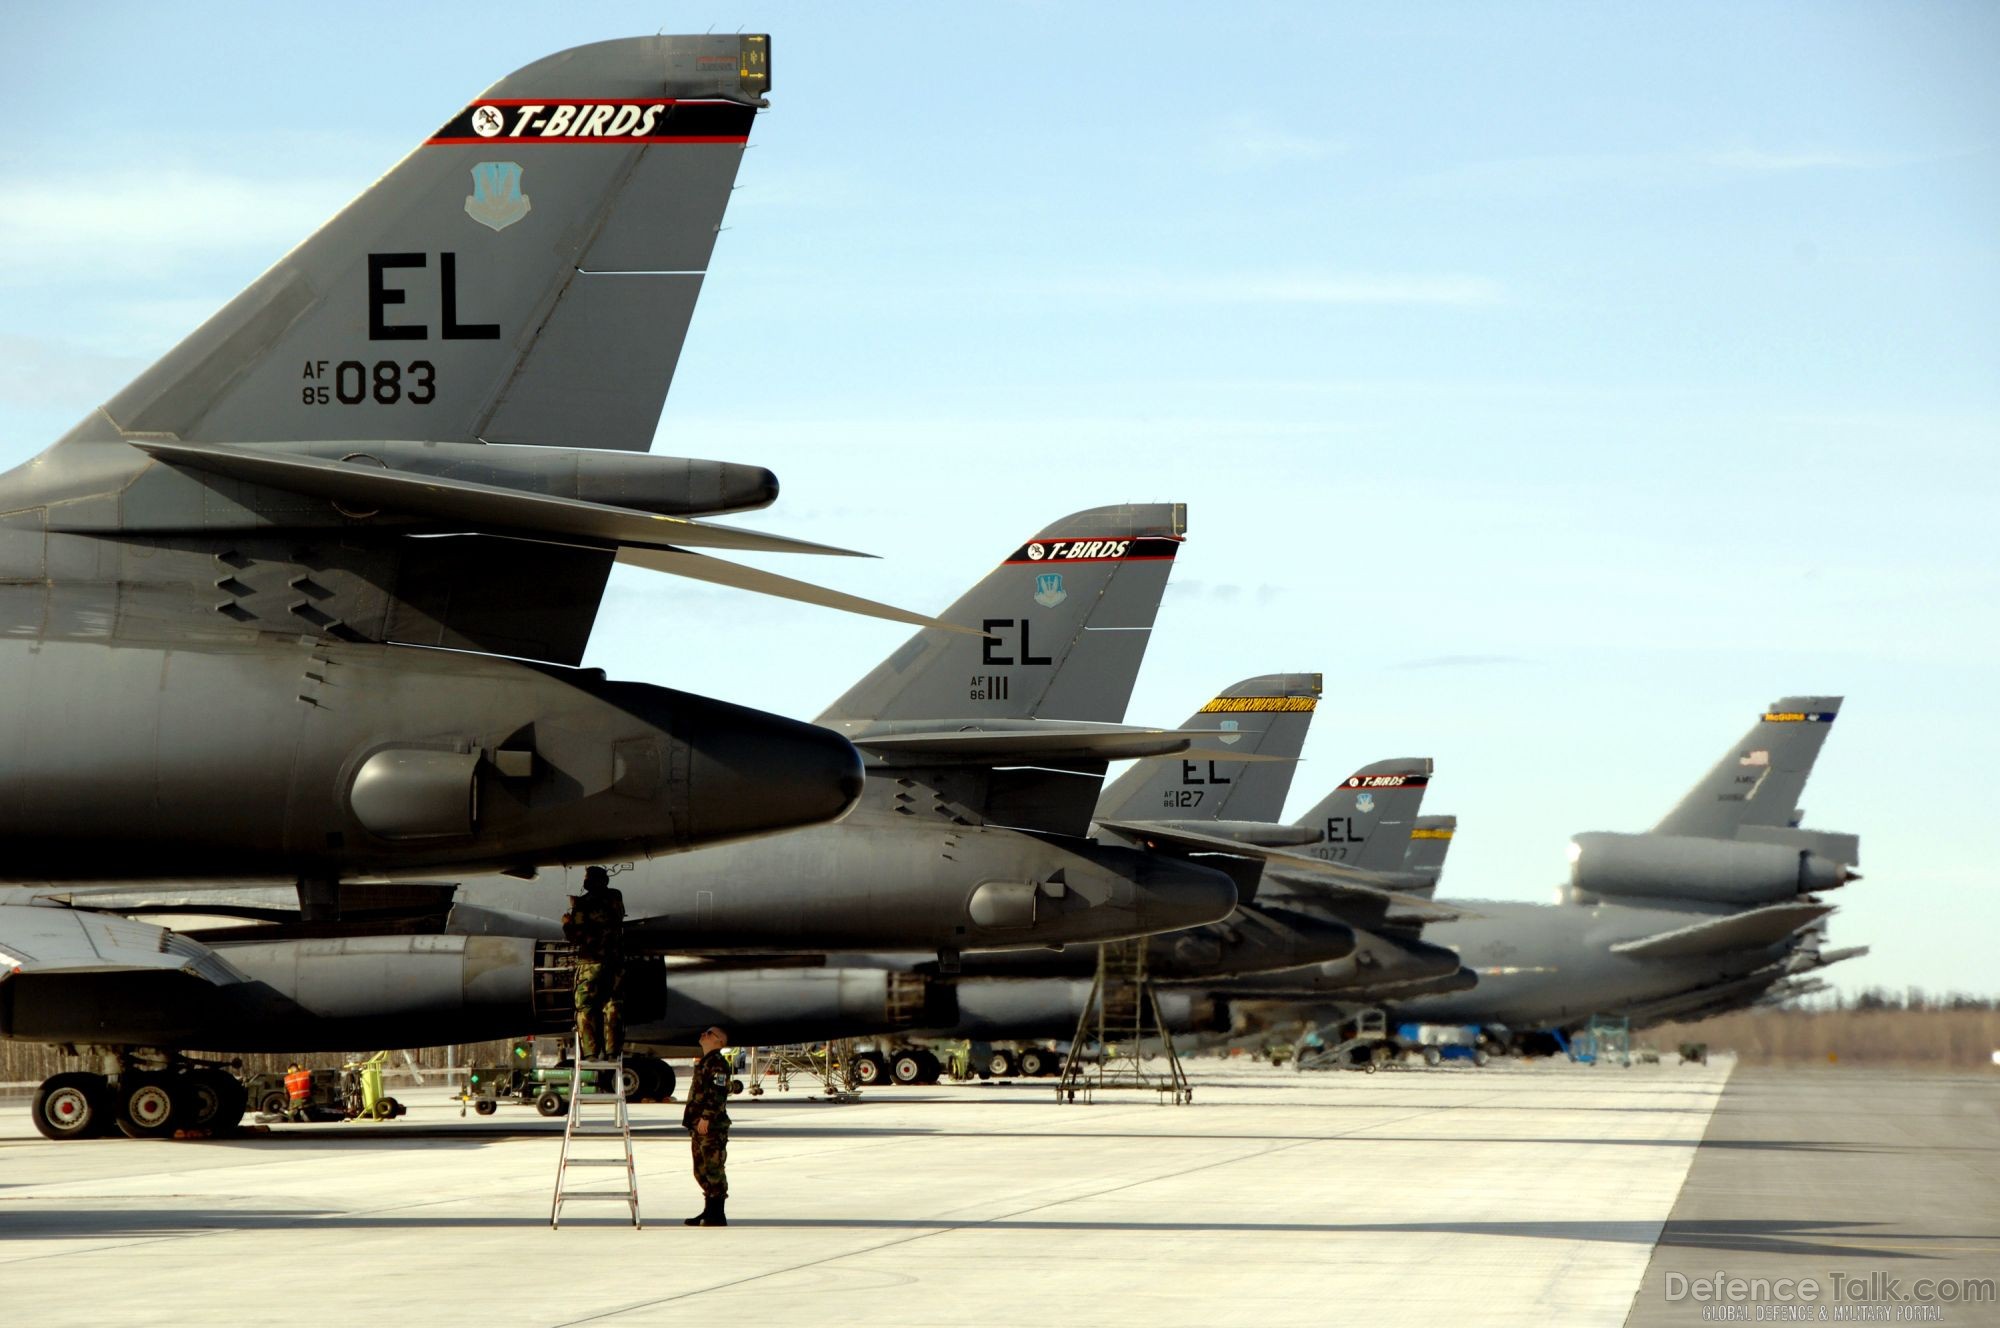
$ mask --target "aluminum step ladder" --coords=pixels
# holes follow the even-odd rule
[[[571,1072],[565,1130],[551,1210],[551,1227],[556,1230],[566,1201],[615,1200],[628,1203],[633,1228],[641,1229],[638,1187],[622,1058],[606,1060],[585,1060],[572,1042]],[[570,1168],[606,1168],[623,1167],[625,1185],[621,1188],[571,1188]],[[574,1156],[578,1141],[615,1140],[622,1145],[622,1156]],[[603,1113],[587,1113],[586,1107],[611,1106],[608,1120]],[[598,1087],[601,1073],[609,1078],[613,1090],[607,1092]],[[591,1087],[584,1087],[588,1075]]]

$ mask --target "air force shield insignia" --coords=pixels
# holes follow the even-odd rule
[[[1356,798],[1356,807],[1359,812],[1366,814],[1373,811],[1375,803],[1372,793],[1363,792]]]
[[[473,220],[497,232],[522,219],[531,209],[531,200],[521,190],[523,171],[521,166],[512,162],[480,162],[471,169],[473,192],[465,199],[464,210]]]
[[[1226,745],[1233,745],[1241,739],[1240,722],[1234,719],[1226,719],[1219,722],[1219,728],[1224,731],[1219,740]]]
[[[1054,608],[1066,600],[1068,596],[1064,588],[1062,573],[1046,573],[1037,576],[1036,583],[1035,601],[1045,607]]]

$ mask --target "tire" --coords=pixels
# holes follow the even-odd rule
[[[1485,1048],[1478,1048],[1474,1053],[1472,1058],[1475,1067],[1483,1067],[1489,1064],[1491,1059],[1490,1053]]]
[[[1422,1052],[1422,1058],[1425,1065],[1431,1067],[1435,1067],[1441,1064],[1443,1057],[1441,1050],[1435,1046],[1426,1046]]]
[[[279,1090],[273,1090],[264,1094],[258,1104],[260,1114],[272,1114],[282,1116],[286,1113],[289,1105],[288,1094]]]
[[[111,1092],[105,1080],[100,1076],[84,1073],[65,1073],[52,1076],[40,1085],[33,1098],[32,1113],[36,1129],[46,1138],[57,1141],[98,1137],[112,1126]]]
[[[641,1067],[632,1061],[627,1061],[617,1072],[617,1078],[625,1096],[630,1101],[636,1101],[645,1095],[646,1077]]]
[[[1012,1052],[1002,1050],[993,1052],[989,1059],[987,1069],[989,1074],[995,1078],[1011,1078],[1019,1073],[1019,1061]]]
[[[188,1114],[187,1092],[176,1076],[150,1071],[123,1074],[113,1100],[118,1128],[129,1137],[136,1139],[169,1138]]]
[[[474,1102],[473,1109],[479,1116],[493,1116],[497,1111],[498,1103],[490,1099],[483,1099]]]
[[[918,1082],[927,1085],[936,1084],[942,1076],[944,1067],[938,1057],[929,1051],[920,1049],[915,1054],[920,1063],[920,1076]]]
[[[635,1094],[628,1090],[628,1096],[647,1101],[661,1101],[671,1095],[672,1074],[665,1062],[656,1057],[642,1055],[628,1058],[626,1063],[628,1071],[637,1071],[638,1089]]]
[[[187,1103],[187,1115],[180,1128],[219,1132],[233,1128],[241,1120],[246,1103],[246,1094],[240,1082],[226,1071],[210,1068],[197,1068],[180,1075],[180,1087]]]
[[[856,1055],[851,1063],[850,1077],[856,1087],[867,1087],[880,1085],[890,1081],[888,1061],[878,1053],[869,1052]]]
[[[900,1085],[914,1085],[924,1082],[924,1064],[920,1053],[912,1051],[905,1051],[897,1054],[890,1062],[890,1076],[894,1082]]]
[[[1372,1058],[1365,1062],[1363,1067],[1366,1073],[1373,1074],[1377,1072],[1380,1067],[1378,1062]]]
[[[1044,1077],[1056,1073],[1061,1062],[1051,1050],[1031,1046],[1020,1053],[1019,1062],[1021,1074],[1030,1077]]]
[[[376,1118],[382,1120],[389,1120],[406,1114],[407,1108],[392,1096],[386,1096],[379,1100],[376,1110]]]
[[[543,1091],[535,1101],[536,1110],[544,1117],[552,1117],[563,1115],[566,1110],[566,1104],[561,1093],[553,1087]]]

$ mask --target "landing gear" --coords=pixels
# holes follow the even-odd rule
[[[178,1077],[163,1071],[129,1071],[122,1075],[114,1101],[117,1127],[131,1139],[170,1138],[180,1121],[188,1116],[191,1096]]]
[[[1019,1054],[1019,1067],[1021,1074],[1030,1077],[1046,1077],[1056,1073],[1061,1069],[1062,1059],[1056,1052],[1040,1047],[1028,1047]]]
[[[112,1128],[111,1088],[102,1076],[84,1073],[62,1073],[45,1080],[34,1096],[32,1107],[33,1120],[37,1130],[47,1138],[58,1141],[101,1136]]]
[[[890,1081],[889,1062],[877,1052],[863,1052],[854,1056],[851,1063],[850,1076],[854,1087],[863,1088],[883,1084]]]
[[[1013,1052],[1006,1050],[995,1050],[989,1060],[987,1069],[990,1076],[994,1078],[1013,1078],[1020,1072],[1019,1058]]]
[[[237,1062],[190,1061],[177,1053],[150,1049],[89,1047],[67,1050],[98,1069],[59,1073],[44,1081],[35,1094],[31,1114],[37,1130],[52,1141],[96,1137],[117,1131],[133,1138],[167,1138],[180,1131],[225,1132],[238,1126],[250,1106],[246,1086],[230,1069]]]
[[[673,1096],[677,1081],[675,1071],[664,1059],[648,1055],[627,1055],[626,1068],[628,1074],[636,1072],[639,1090],[635,1093],[628,1090],[628,1097],[648,1101],[666,1101]]]
[[[901,1051],[890,1062],[891,1075],[896,1083],[904,1085],[923,1085],[936,1083],[941,1076],[943,1068],[937,1057],[927,1050],[918,1048]]]
[[[220,1132],[232,1129],[241,1122],[248,1105],[246,1088],[234,1075],[215,1067],[199,1067],[183,1075],[189,1109],[185,1127]]]

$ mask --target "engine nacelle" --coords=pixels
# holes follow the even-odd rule
[[[1852,876],[1847,865],[1791,845],[1664,835],[1594,832],[1576,835],[1571,846],[1570,893],[1578,898],[1640,898],[1695,901],[1745,906],[1780,902],[1842,885]]]

